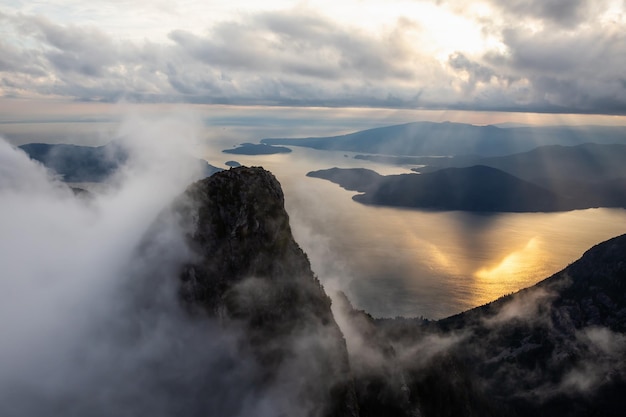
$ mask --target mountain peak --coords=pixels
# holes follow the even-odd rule
[[[293,404],[304,399],[311,403],[305,406],[315,408],[315,415],[327,417],[358,415],[354,386],[351,378],[345,341],[332,315],[330,299],[311,270],[308,258],[293,238],[280,184],[271,173],[259,167],[239,167],[217,173],[190,186],[173,208],[186,223],[186,239],[195,256],[193,261],[184,266],[180,277],[182,299],[193,310],[205,311],[211,316],[220,318],[222,325],[245,329],[246,344],[256,357],[268,384],[291,385],[296,377],[299,383],[284,392],[284,397]],[[294,369],[312,368],[304,375],[291,375]]]
[[[189,244],[199,256],[200,262],[189,267],[183,275],[183,280],[186,284],[186,297],[200,302],[208,307],[220,289],[213,286],[230,285],[249,277],[263,278],[275,281],[288,280],[302,280],[317,281],[311,270],[309,260],[292,237],[288,216],[284,208],[284,196],[279,183],[271,173],[259,167],[238,167],[217,174],[197,182],[190,186],[185,193],[185,198],[191,201],[192,205],[183,206],[184,214],[195,221],[195,228],[188,237]]]

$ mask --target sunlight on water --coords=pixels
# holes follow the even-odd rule
[[[591,246],[626,231],[626,211],[617,209],[594,209],[564,213],[517,213],[488,215],[457,212],[430,212],[366,207],[352,211],[352,220],[343,219],[341,224],[333,224],[334,238],[344,242],[331,252],[338,254],[345,253],[353,260],[355,278],[349,289],[358,305],[375,315],[422,315],[433,318],[447,316],[488,302],[534,284],[560,270],[578,258]],[[354,222],[351,228],[344,222]],[[337,233],[349,227],[349,231]]]
[[[515,290],[518,284],[511,288],[511,281],[518,282],[523,281],[523,277],[530,274],[534,270],[540,269],[542,265],[546,262],[544,251],[540,246],[538,237],[532,237],[522,249],[515,250],[508,254],[503,258],[493,267],[487,266],[483,267],[474,273],[478,283],[483,289],[482,293],[484,296],[476,300],[476,304],[484,304],[502,295]]]
[[[527,242],[523,249],[514,251],[506,256],[495,266],[491,268],[483,267],[474,274],[477,278],[485,280],[495,280],[499,278],[514,275],[524,268],[529,264],[535,264],[539,263],[538,255],[540,252],[538,247],[537,238],[534,237]]]
[[[364,166],[386,174],[401,172],[402,168],[392,168],[345,157],[343,153],[332,153],[294,148],[293,154],[264,157],[241,157],[239,162],[260,164],[275,173],[285,189],[287,207],[296,239],[309,255],[314,269],[328,290],[340,289],[346,292],[357,307],[365,309],[374,316],[420,316],[440,318],[483,304],[536,283],[560,270],[577,259],[590,247],[607,239],[626,232],[626,209],[593,209],[556,213],[496,213],[440,212],[365,206],[352,201],[353,194],[325,180],[305,177],[307,171],[335,166],[343,167]]]

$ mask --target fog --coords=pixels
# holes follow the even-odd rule
[[[169,208],[174,200],[181,204],[185,187],[202,176],[199,164],[189,162],[196,156],[203,121],[191,112],[158,119],[130,115],[117,128],[111,138],[129,154],[126,162],[101,185],[85,184],[92,192],[75,194],[69,186],[5,140],[0,141],[0,403],[2,417],[49,416],[234,416],[319,415],[324,412],[325,390],[334,383],[330,375],[321,375],[320,361],[343,354],[335,351],[339,339],[331,326],[307,327],[278,341],[268,341],[269,345],[281,343],[288,357],[274,368],[270,380],[240,323],[188,312],[179,301],[179,277],[182,264],[197,260],[184,239],[190,224]],[[238,284],[254,288],[256,280],[252,277]]]
[[[262,396],[254,394],[254,362],[237,350],[238,332],[220,329],[210,320],[192,320],[181,311],[176,296],[175,268],[188,255],[175,222],[163,222],[150,251],[137,252],[137,246],[160,212],[200,174],[179,161],[189,156],[196,144],[199,120],[191,116],[177,115],[157,121],[130,117],[118,127],[116,138],[130,153],[129,162],[108,181],[106,191],[79,198],[65,185],[4,140],[0,141],[0,367],[0,416],[94,416],[249,415],[249,407],[256,408]]]

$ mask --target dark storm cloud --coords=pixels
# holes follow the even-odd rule
[[[33,56],[7,44],[0,40],[0,72],[19,72],[30,75],[39,76],[43,76],[46,74],[41,63],[37,58]]]
[[[577,76],[591,76],[595,75],[612,77],[621,73],[621,67],[615,58],[622,56],[626,49],[624,45],[626,35],[621,30],[599,30],[591,28],[576,32],[542,30],[534,33],[520,28],[504,30],[503,35],[503,41],[510,49],[509,65],[519,71],[536,71],[558,75],[565,75],[569,72]]]
[[[411,22],[404,20],[400,20],[392,31],[377,37],[355,31],[322,18],[304,14],[296,17],[286,13],[268,13],[258,16],[256,20],[273,33],[280,36],[282,45],[289,46],[289,50],[305,52],[312,55],[311,59],[319,58],[322,65],[336,65],[338,69],[337,73],[345,76],[346,72],[364,76],[371,79],[403,79],[410,80],[415,76],[409,65],[415,56],[406,43],[403,32],[412,26]]]

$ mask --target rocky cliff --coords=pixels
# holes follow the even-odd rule
[[[344,338],[332,315],[331,302],[311,270],[309,260],[293,238],[280,184],[272,174],[260,168],[241,167],[218,173],[191,185],[174,206],[187,231],[186,240],[194,255],[193,260],[185,265],[181,274],[180,295],[193,314],[205,314],[219,318],[224,326],[243,327],[246,338],[245,348],[250,350],[262,368],[263,384],[285,385],[284,394],[301,407],[305,416],[357,416],[358,410]]]

